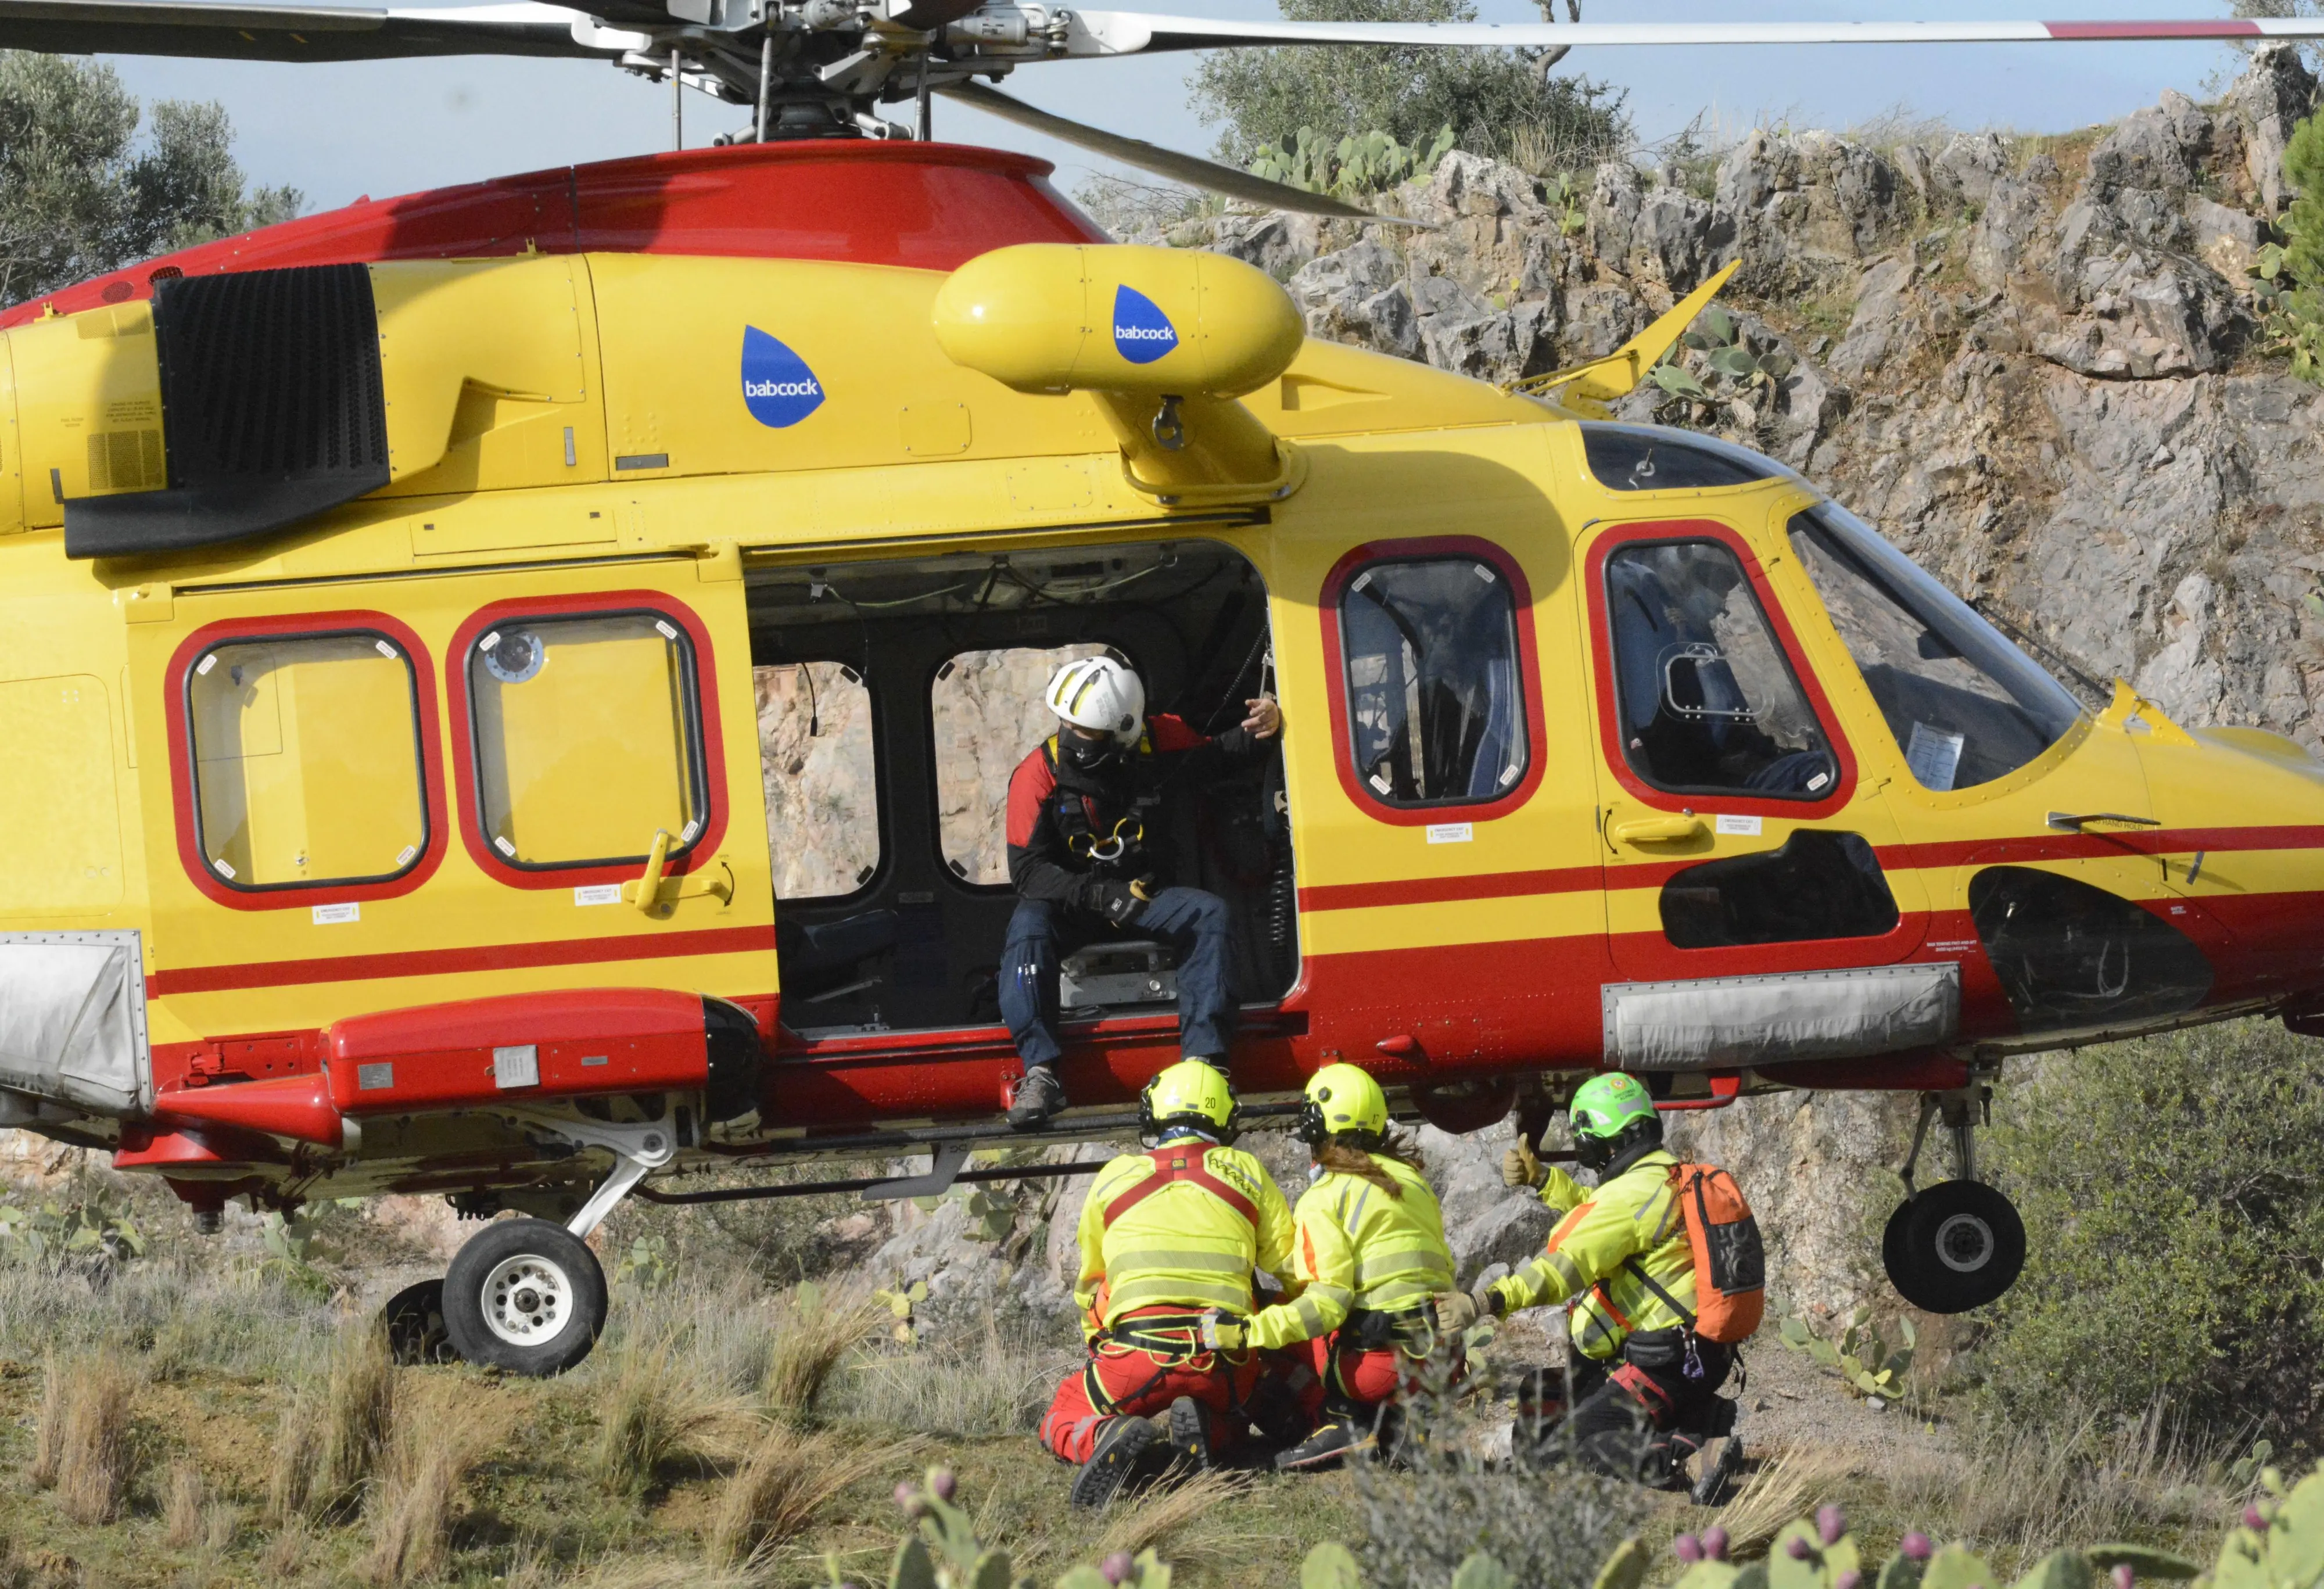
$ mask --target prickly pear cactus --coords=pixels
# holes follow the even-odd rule
[[[2231,1531],[2201,1589],[2312,1589],[2324,1580],[2324,1466],[2287,1491],[2282,1473],[2272,1467],[2260,1472],[2261,1497],[2246,1509],[2240,1526]]]

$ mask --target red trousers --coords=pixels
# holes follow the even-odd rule
[[[1240,1409],[1247,1406],[1265,1371],[1256,1353],[1139,1348],[1102,1340],[1093,1345],[1089,1362],[1062,1381],[1039,1431],[1043,1444],[1060,1459],[1078,1464],[1089,1459],[1102,1425],[1114,1416],[1149,1416],[1166,1410],[1179,1396],[1192,1397],[1219,1416],[1211,1427],[1213,1450],[1231,1449],[1243,1433]]]
[[[1368,1350],[1343,1331],[1305,1343],[1315,1377],[1303,1387],[1299,1400],[1302,1410],[1312,1422],[1320,1420],[1327,1395],[1336,1400],[1369,1407],[1397,1400],[1419,1364],[1393,1345]]]

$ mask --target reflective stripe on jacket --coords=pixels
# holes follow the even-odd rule
[[[1246,1339],[1252,1346],[1273,1347],[1320,1336],[1342,1326],[1351,1311],[1397,1313],[1424,1307],[1434,1293],[1452,1289],[1452,1265],[1443,1233],[1439,1200],[1418,1172],[1393,1158],[1373,1153],[1372,1160],[1398,1182],[1404,1195],[1396,1197],[1364,1178],[1333,1172],[1321,1176],[1299,1199],[1296,1211],[1292,1278],[1303,1286],[1295,1298],[1268,1307],[1252,1318]]]
[[[1157,1171],[1147,1153],[1121,1154],[1098,1173],[1085,1199],[1076,1233],[1082,1261],[1074,1295],[1090,1335],[1134,1309],[1168,1303],[1194,1312],[1213,1307],[1241,1317],[1253,1311],[1251,1272],[1255,1267],[1282,1278],[1288,1275],[1292,1222],[1284,1196],[1255,1157],[1233,1148],[1212,1146],[1190,1136],[1171,1140],[1163,1149],[1204,1154],[1204,1169],[1247,1199],[1258,1218],[1248,1218],[1222,1197],[1192,1180],[1180,1180],[1137,1200],[1109,1222],[1109,1208]]]
[[[1570,1336],[1576,1350],[1600,1361],[1613,1357],[1631,1334],[1676,1327],[1684,1322],[1626,1266],[1632,1259],[1677,1302],[1692,1310],[1694,1295],[1692,1252],[1677,1208],[1670,1172],[1678,1160],[1665,1150],[1647,1153],[1611,1181],[1587,1192],[1562,1171],[1553,1170],[1542,1195],[1546,1205],[1563,1213],[1542,1252],[1489,1288],[1504,1300],[1504,1311],[1557,1303],[1568,1304]]]

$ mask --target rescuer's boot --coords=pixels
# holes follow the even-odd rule
[[[1161,1435],[1150,1418],[1117,1415],[1102,1428],[1092,1455],[1076,1474],[1068,1494],[1072,1506],[1092,1509],[1102,1507],[1111,1501],[1134,1477],[1153,1468],[1147,1454],[1157,1446]]]
[[[1199,1473],[1212,1467],[1211,1412],[1206,1406],[1193,1397],[1180,1396],[1172,1402],[1168,1414],[1168,1439],[1171,1446]]]
[[[1066,1092],[1052,1066],[1031,1066],[1017,1084],[1006,1114],[1007,1123],[1013,1129],[1029,1129],[1044,1123],[1067,1104]]]
[[[1283,1472],[1324,1467],[1372,1449],[1376,1438],[1369,1425],[1344,1412],[1328,1416],[1305,1439],[1277,1454],[1274,1465]]]

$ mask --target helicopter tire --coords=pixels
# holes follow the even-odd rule
[[[464,1361],[530,1377],[549,1377],[574,1367],[588,1355],[604,1325],[608,1309],[607,1287],[601,1267],[586,1244],[557,1224],[525,1218],[492,1223],[459,1250],[444,1280],[444,1325],[450,1342]]]
[[[392,1357],[397,1366],[439,1365],[460,1362],[460,1355],[449,1340],[444,1319],[444,1280],[438,1279],[419,1282],[393,1295],[382,1308],[381,1324],[387,1335]]]
[[[1883,1234],[1883,1263],[1891,1283],[1906,1302],[1926,1312],[1945,1315],[1962,1313],[1994,1301],[2008,1290],[2022,1270],[2026,1247],[2024,1226],[2015,1206],[1997,1190],[1978,1181],[1952,1180],[1929,1187],[1895,1210]]]

